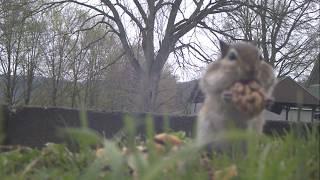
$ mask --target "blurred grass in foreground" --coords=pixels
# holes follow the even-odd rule
[[[208,179],[209,173],[207,168],[201,162],[201,153],[200,148],[196,146],[193,140],[185,137],[183,133],[179,132],[174,132],[171,134],[176,134],[186,143],[178,149],[159,153],[155,147],[153,139],[154,135],[153,121],[149,116],[146,120],[146,141],[143,142],[136,139],[134,125],[131,118],[126,117],[125,122],[126,126],[124,131],[127,136],[124,138],[115,138],[112,140],[106,140],[93,131],[85,127],[77,129],[73,128],[63,130],[63,134],[71,138],[77,145],[78,151],[70,151],[67,144],[56,144],[48,143],[43,149],[33,149],[25,147],[17,147],[5,152],[0,152],[0,179],[65,179],[69,180],[78,179],[137,179],[141,180],[166,179],[181,179],[185,180],[204,179]],[[319,179],[319,153],[320,149],[319,144],[319,131],[315,129],[310,129],[304,137],[299,137],[293,131],[283,136],[267,137],[248,133],[233,131],[227,134],[226,138],[233,141],[244,140],[248,142],[246,155],[242,153],[241,148],[234,148],[231,154],[218,154],[214,153],[212,159],[208,159],[208,164],[215,172],[231,167],[236,167],[236,176],[229,178],[222,173],[217,179],[239,179],[248,180],[252,179],[265,180],[282,180]],[[138,151],[135,147],[142,144],[149,150],[147,154]],[[100,146],[98,155],[94,146]],[[127,150],[125,154],[123,150],[125,146]]]

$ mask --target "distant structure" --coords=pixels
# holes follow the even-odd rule
[[[314,64],[313,68],[309,77],[306,83],[306,86],[310,92],[311,93],[315,96],[319,98],[320,98],[320,73],[319,69],[320,63],[320,53],[319,53]]]

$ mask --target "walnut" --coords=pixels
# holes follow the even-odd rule
[[[178,146],[182,144],[182,140],[181,140],[176,136],[164,133],[159,134],[155,135],[154,139],[155,141],[161,143],[159,144],[163,144],[168,143],[172,145],[176,145]]]
[[[156,150],[159,152],[165,152],[166,148],[165,146],[168,145],[174,150],[175,150],[184,143],[183,142],[183,141],[176,136],[165,133],[163,133],[155,135],[154,139],[155,143]]]
[[[229,93],[229,97],[231,93],[231,101],[234,105],[237,110],[246,114],[250,115],[254,115],[259,113],[264,109],[265,105],[265,94],[263,89],[256,81],[242,82],[241,83],[240,81],[233,84],[228,91]]]

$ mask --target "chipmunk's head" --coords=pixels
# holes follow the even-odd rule
[[[256,80],[260,69],[261,69],[261,64],[264,62],[262,54],[255,44],[252,42],[239,42],[232,44],[228,44],[222,41],[220,41],[221,54],[221,58],[220,60],[223,65],[224,63],[224,68],[231,69],[232,69],[237,72],[238,77],[242,79],[243,80]]]
[[[255,81],[267,92],[270,87],[274,84],[275,79],[272,67],[264,61],[261,51],[257,47],[253,42],[238,42],[230,44],[220,41],[221,57],[220,59],[214,62],[209,65],[206,72],[203,77],[201,81],[201,86],[203,91],[208,94],[217,94],[221,93],[226,89],[230,88],[233,84],[240,81],[245,83],[246,82]]]

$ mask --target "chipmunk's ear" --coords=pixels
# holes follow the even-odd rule
[[[221,57],[225,57],[227,54],[230,46],[228,46],[230,45],[221,40],[219,40],[221,53]]]

